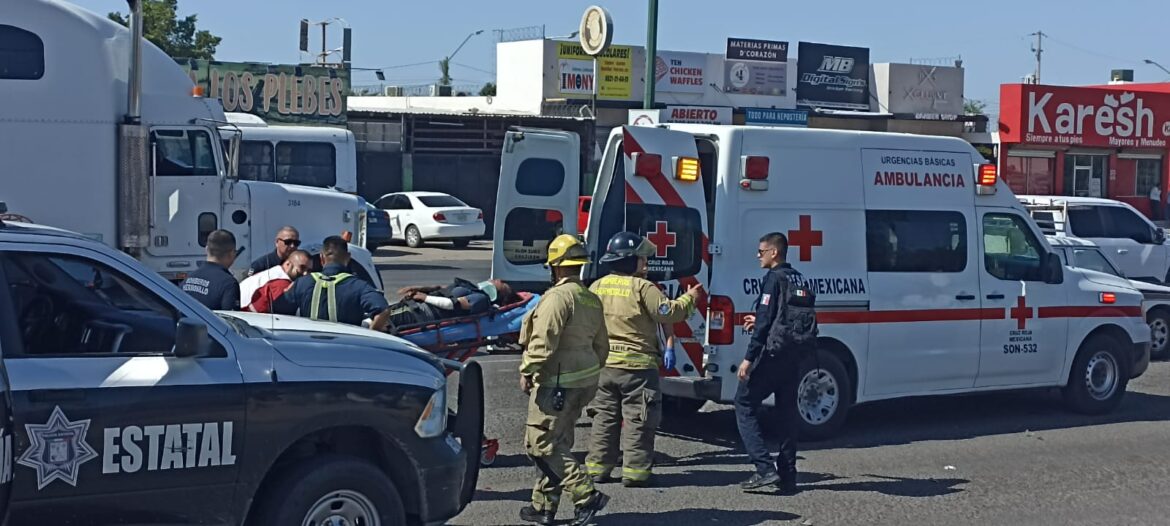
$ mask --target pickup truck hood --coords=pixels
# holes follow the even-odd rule
[[[346,324],[316,321],[297,316],[220,311],[220,314],[229,315],[269,334],[266,338],[282,355],[297,364],[312,367],[344,367],[377,368],[388,362],[376,358],[371,360],[369,356],[371,349],[376,357],[387,351],[415,357],[442,372],[445,368],[436,356],[406,340],[384,333]],[[344,352],[344,348],[348,348],[350,352]],[[321,346],[328,343],[327,349]]]
[[[1170,287],[1137,280],[1130,280],[1132,286],[1140,292],[1148,299],[1170,299]]]
[[[1124,289],[1138,289],[1136,282],[1110,274],[1083,268],[1076,268],[1083,276],[1087,280],[1097,284]]]

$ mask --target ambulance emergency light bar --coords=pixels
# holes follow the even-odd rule
[[[701,174],[701,166],[698,158],[677,156],[672,158],[672,176],[679,181],[688,182],[694,182],[698,180]],[[651,178],[661,173],[662,155],[641,152],[633,153],[634,173],[638,177]]]
[[[996,166],[992,164],[979,164],[977,172],[976,189],[977,195],[994,195],[996,192],[996,185],[998,176]]]

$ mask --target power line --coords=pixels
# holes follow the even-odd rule
[[[1041,31],[1036,32],[1029,35],[1037,38],[1036,45],[1032,47],[1032,51],[1035,53],[1036,65],[1032,83],[1038,84],[1040,83],[1041,75],[1041,67],[1043,48],[1042,49],[1043,39],[1047,35]]]
[[[1128,58],[1119,57],[1102,53],[1078,46],[1073,44],[1053,37],[1047,34],[1045,35],[1050,41],[1071,49],[1102,58],[1130,64],[1138,64],[1141,62]]]
[[[464,68],[473,70],[479,72],[494,75],[497,73],[495,71],[491,71],[468,65],[459,63],[452,62],[452,65],[459,66]]]

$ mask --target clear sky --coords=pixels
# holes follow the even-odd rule
[[[997,113],[999,84],[1019,81],[1034,70],[1031,33],[1041,30],[1052,37],[1045,39],[1041,79],[1044,84],[1073,85],[1106,83],[1111,68],[1134,68],[1137,82],[1170,80],[1170,75],[1142,62],[1148,57],[1170,68],[1170,0],[988,0],[973,2],[948,0],[922,1],[805,0],[660,0],[659,49],[722,53],[728,36],[790,41],[794,59],[798,40],[870,47],[872,62],[962,56],[966,70],[966,98],[986,101],[990,113]],[[645,45],[646,0],[507,0],[494,2],[465,0],[424,1],[384,0],[179,0],[180,13],[199,15],[199,26],[224,38],[215,58],[223,60],[289,63],[304,60],[298,50],[298,20],[341,17],[353,28],[353,66],[372,68],[427,63],[386,70],[387,84],[422,84],[438,79],[437,60],[452,52],[469,33],[483,28],[484,33],[471,39],[453,60],[451,74],[456,84],[481,84],[494,78],[494,30],[545,25],[548,36],[562,36],[576,30],[583,9],[594,2],[609,9],[615,21],[615,43]],[[123,0],[73,0],[99,13],[127,9]],[[353,85],[376,84],[373,72],[356,72]],[[340,47],[340,30],[330,26],[330,49]],[[319,27],[311,31],[311,47],[320,49]]]

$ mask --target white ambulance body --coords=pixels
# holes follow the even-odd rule
[[[798,402],[806,438],[828,436],[842,424],[850,405],[890,398],[1062,385],[1071,407],[1084,412],[1106,412],[1118,404],[1130,377],[1143,372],[1151,333],[1141,317],[1141,294],[1120,280],[1110,285],[1083,278],[1083,271],[1061,265],[1030,216],[972,146],[957,138],[829,130],[698,125],[616,128],[607,143],[584,237],[595,262],[612,234],[624,228],[648,236],[661,250],[650,262],[651,277],[674,296],[693,283],[702,283],[712,296],[691,319],[674,327],[681,343],[676,370],[664,371],[663,392],[675,399],[732,401],[737,386],[736,369],[744,357],[750,335],[740,327],[744,316],[753,312],[764,273],[755,257],[761,235],[778,231],[789,237],[788,259],[816,291],[821,337],[817,356],[804,362]],[[557,232],[551,219],[575,213],[578,139],[569,132],[517,129],[506,136],[498,202],[493,276],[527,286],[549,279],[542,265],[544,248]],[[586,267],[586,279],[597,278],[599,267]],[[576,233],[575,221],[562,221],[565,232]]]

